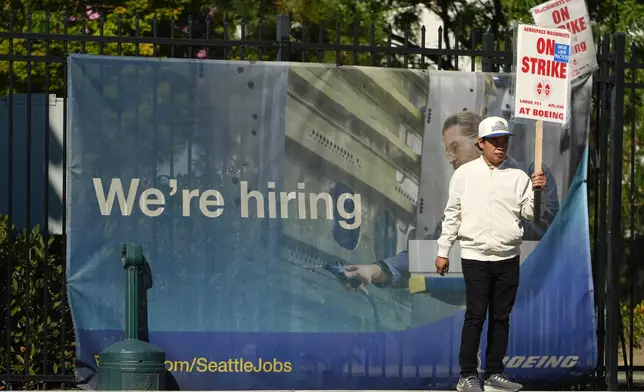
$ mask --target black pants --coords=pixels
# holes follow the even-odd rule
[[[486,375],[504,372],[503,359],[507,350],[509,331],[509,317],[515,302],[519,281],[519,273],[520,265],[518,256],[509,260],[490,262],[466,259],[462,259],[462,267],[466,288],[466,309],[464,325],[462,331],[459,359],[462,376],[477,375],[477,357],[483,325],[489,310],[489,315],[487,337],[486,364]]]

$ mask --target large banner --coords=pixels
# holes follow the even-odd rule
[[[269,389],[425,389],[450,387],[458,377],[458,352],[464,313],[464,289],[457,246],[452,252],[452,267],[445,278],[432,273],[449,180],[456,167],[480,156],[474,145],[479,116],[500,115],[509,119],[515,132],[509,151],[513,163],[531,173],[534,123],[514,121],[511,75],[462,72],[439,72],[301,64],[123,58],[75,55],[69,59],[68,212],[68,292],[76,332],[78,377],[87,388],[94,387],[102,350],[123,337],[125,274],[120,260],[122,243],[142,244],[149,267],[143,275],[146,290],[141,302],[146,309],[141,336],[167,352],[166,366],[173,388],[194,390]],[[525,221],[520,290],[513,316],[506,372],[521,380],[574,379],[590,373],[596,365],[595,319],[591,279],[586,190],[586,157],[591,91],[590,79],[573,90],[574,109],[568,129],[545,125],[543,162],[549,178],[541,227]],[[364,278],[364,290],[355,290],[344,278]],[[421,290],[409,282],[424,280]]]

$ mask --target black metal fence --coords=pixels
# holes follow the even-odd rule
[[[469,58],[472,70],[509,72],[513,61],[511,36],[495,37],[491,34],[474,31],[457,33],[454,47],[447,46],[443,29],[438,27],[438,48],[427,48],[425,27],[417,35],[405,30],[400,36],[390,28],[383,32],[373,26],[355,26],[348,30],[340,25],[293,26],[287,16],[278,16],[275,21],[215,21],[209,18],[163,21],[156,18],[90,14],[77,18],[64,14],[21,14],[0,16],[0,96],[4,96],[7,122],[0,144],[0,188],[4,194],[0,198],[0,262],[0,322],[3,340],[0,350],[0,382],[8,387],[47,388],[74,384],[73,374],[75,347],[72,324],[66,300],[65,270],[65,189],[52,189],[51,178],[59,175],[64,185],[67,123],[65,119],[67,76],[65,64],[70,52],[127,56],[183,57],[187,58],[297,61],[456,70],[463,58]],[[597,39],[599,69],[594,76],[595,87],[590,181],[593,251],[593,269],[598,319],[597,326],[600,357],[595,380],[614,391],[617,387],[619,343],[621,339],[623,358],[629,389],[633,382],[634,316],[636,277],[640,270],[634,257],[642,240],[636,226],[644,220],[637,212],[637,126],[644,118],[638,117],[639,101],[637,97],[644,84],[637,79],[636,71],[644,67],[637,59],[637,48],[630,48],[631,58],[626,60],[626,36],[617,32]],[[629,310],[620,317],[620,296],[626,286]],[[59,135],[52,129],[51,114],[54,110],[61,113]],[[623,166],[626,159],[629,171],[627,183],[623,183]],[[624,188],[629,193],[628,203],[622,204]],[[24,112],[19,122],[15,116],[19,106]],[[623,216],[630,216],[629,224],[623,224]],[[33,121],[39,112],[43,121]],[[623,238],[627,238],[629,247],[625,250]],[[628,275],[626,285],[619,279]]]

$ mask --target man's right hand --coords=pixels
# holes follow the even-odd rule
[[[436,272],[442,276],[444,276],[447,272],[448,274],[449,266],[449,259],[443,257],[437,256],[435,263],[436,268]]]

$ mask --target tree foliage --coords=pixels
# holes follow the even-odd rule
[[[37,226],[30,231],[26,230],[10,235],[7,216],[3,214],[0,218],[0,259],[3,267],[10,266],[11,275],[7,275],[5,268],[0,275],[0,324],[8,335],[3,335],[3,340],[0,346],[0,374],[17,373],[33,375],[40,374],[59,374],[68,373],[72,366],[75,353],[74,346],[73,326],[65,298],[66,294],[64,266],[62,262],[61,240],[59,236],[44,237]],[[6,368],[9,362],[11,369]]]

